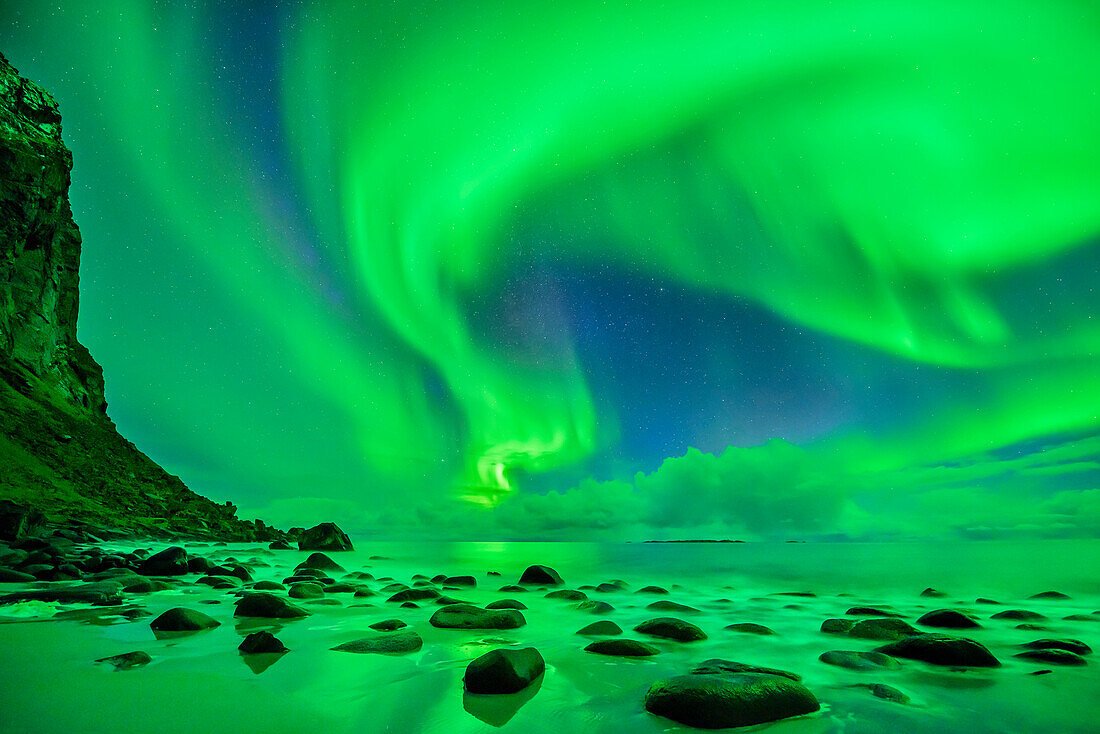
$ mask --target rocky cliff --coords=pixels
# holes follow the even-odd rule
[[[79,265],[81,239],[67,199],[73,157],[62,141],[61,117],[55,99],[24,77],[0,54],[0,537],[29,530],[36,523],[82,525],[94,531],[189,535],[247,540],[281,537],[277,530],[236,518],[233,505],[220,505],[195,494],[121,437],[107,415],[102,369],[76,339]]]

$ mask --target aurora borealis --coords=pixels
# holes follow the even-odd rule
[[[123,434],[197,491],[282,525],[342,517],[355,531],[512,538],[669,537],[712,534],[755,537],[1095,536],[1100,525],[1100,99],[1100,10],[1091,2],[838,2],[555,3],[144,2],[4,2],[0,46],[17,67],[57,95],[75,160],[72,208],[83,233],[81,337],[105,368],[110,412]]]

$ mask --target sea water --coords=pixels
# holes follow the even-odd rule
[[[0,726],[1,732],[112,732],[235,732],[447,732],[629,732],[637,734],[692,730],[643,711],[642,700],[652,682],[686,672],[702,660],[717,657],[798,672],[823,705],[817,714],[747,729],[788,734],[836,732],[1095,732],[1100,730],[1100,677],[1094,657],[1083,669],[1039,665],[1013,657],[1021,643],[1045,637],[1072,638],[1100,647],[1100,541],[817,544],[384,543],[357,537],[355,552],[329,554],[345,568],[409,583],[414,574],[474,575],[478,586],[444,592],[479,605],[510,596],[526,604],[527,625],[517,630],[467,631],[436,629],[427,622],[437,607],[429,601],[412,610],[385,601],[386,593],[363,599],[336,593],[340,606],[301,604],[313,613],[306,619],[275,624],[233,618],[233,593],[190,583],[177,589],[133,597],[154,615],[177,605],[195,608],[223,622],[217,629],[158,641],[148,626],[152,616],[131,621],[99,608],[84,620],[56,620],[56,611],[81,607],[33,603],[0,607]],[[866,673],[828,666],[817,659],[824,650],[869,650],[883,643],[822,634],[821,622],[857,605],[889,605],[911,621],[932,608],[959,608],[974,611],[984,627],[959,633],[985,644],[1003,663],[1002,668],[961,672],[905,660],[900,670]],[[462,675],[469,661],[498,646],[535,646],[546,660],[547,672],[536,689],[505,698],[463,696]],[[579,611],[574,602],[543,598],[545,591],[497,592],[536,562],[556,568],[569,589],[621,578],[625,591],[587,594],[616,608],[603,616]],[[405,656],[361,655],[331,651],[335,645],[373,634],[368,625],[389,617],[402,619],[425,640],[422,650]],[[253,580],[284,578],[308,553],[270,550],[256,544],[192,545],[188,549],[216,560],[232,557],[253,564]],[[689,644],[645,638],[631,631],[641,620],[670,614],[645,608],[659,598],[697,607],[701,613],[681,616],[706,631],[709,639]],[[575,630],[605,617],[662,652],[646,659],[605,658],[582,650],[589,641]],[[259,629],[271,630],[291,651],[256,673],[236,651],[243,635]],[[1019,630],[1012,621],[988,619],[993,613],[1014,607],[1047,615],[1046,632]],[[149,652],[154,661],[143,667],[121,672],[93,660],[134,650]],[[859,682],[894,685],[912,698],[907,706],[876,698]],[[741,621],[772,627],[775,636],[756,636],[723,629]],[[1029,595],[1051,589],[1071,595],[1070,601],[1030,600]],[[668,597],[633,593],[650,583],[669,589]],[[946,599],[919,596],[926,586],[945,591]],[[1003,606],[975,605],[977,597],[996,598]],[[1074,613],[1096,621],[1063,620]],[[815,596],[787,596],[783,592],[809,592]],[[366,582],[376,591],[389,582]]]

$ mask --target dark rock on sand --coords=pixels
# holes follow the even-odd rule
[[[1013,609],[999,612],[991,616],[991,619],[1002,619],[1022,621],[1039,620],[1043,620],[1048,619],[1043,615],[1032,611]]]
[[[987,648],[973,640],[936,633],[929,633],[910,637],[876,648],[878,652],[897,657],[921,661],[937,665],[961,667],[999,667],[1000,663]]]
[[[1057,649],[1069,651],[1079,655],[1086,655],[1091,654],[1092,650],[1087,644],[1078,640],[1068,639],[1041,639],[1021,645],[1023,647],[1034,650],[1049,649]]]
[[[369,625],[370,628],[379,631],[384,631],[391,632],[408,626],[404,621],[397,619],[387,619]]]
[[[529,608],[523,603],[513,599],[501,599],[490,603],[485,606],[486,609],[509,609],[524,610]]]
[[[767,674],[738,673],[723,675],[681,675],[655,683],[646,694],[644,705],[647,711],[689,726],[714,729],[754,725],[817,711],[821,707],[813,694],[798,682]]]
[[[309,612],[288,602],[281,598],[265,592],[252,592],[246,594],[236,602],[235,617],[248,617],[292,619],[308,616]]]
[[[697,626],[685,621],[669,617],[661,617],[648,620],[634,627],[635,632],[685,642],[707,639],[707,635]]]
[[[457,629],[516,629],[526,624],[526,620],[519,611],[510,609],[483,609],[473,605],[465,604],[457,604],[441,608],[433,614],[429,621],[432,626],[440,628]]]
[[[158,576],[183,575],[188,573],[188,555],[185,549],[176,545],[165,549],[151,556],[143,561],[138,568],[141,574],[147,576]]]
[[[777,634],[771,629],[762,625],[754,623],[737,623],[726,626],[724,629],[732,631],[766,636]]]
[[[929,612],[923,615],[917,620],[917,624],[924,626],[955,629],[964,629],[981,628],[980,624],[972,618],[956,610],[942,609]]]
[[[1050,664],[1068,666],[1083,666],[1088,663],[1083,657],[1071,651],[1060,649],[1035,649],[1017,653],[1014,657],[1036,662],[1040,662]]]
[[[653,611],[660,611],[687,614],[696,614],[701,613],[701,610],[687,605],[665,600],[650,603],[646,608]]]
[[[476,659],[469,664],[464,675],[464,685],[467,692],[478,694],[509,694],[519,692],[531,684],[545,672],[545,663],[540,653],[534,647],[521,649],[502,649],[494,650]]]
[[[152,658],[148,654],[143,651],[134,651],[131,652],[98,659],[94,662],[99,663],[108,663],[114,666],[116,671],[121,671],[143,666],[151,662]]]
[[[355,549],[346,533],[333,523],[322,523],[302,532],[298,539],[299,550],[324,551],[351,551]]]
[[[819,660],[824,663],[854,670],[869,670],[896,669],[901,666],[895,659],[885,654],[874,652],[848,651],[828,651],[819,656]]]
[[[519,584],[552,585],[561,585],[564,583],[560,575],[553,569],[547,566],[541,565],[532,565],[527,568],[520,577]]]
[[[289,651],[284,644],[268,631],[259,631],[247,635],[238,647],[240,654],[284,653]]]
[[[648,644],[635,640],[623,638],[600,640],[591,643],[584,648],[585,651],[603,655],[625,657],[636,657],[651,656],[659,654],[659,649]]]
[[[582,635],[599,636],[613,636],[622,634],[622,629],[614,622],[607,620],[602,620],[586,626],[578,630],[576,634]]]
[[[158,632],[170,632],[195,631],[217,627],[222,623],[205,614],[188,608],[178,607],[164,612],[150,623],[151,629]]]
[[[331,650],[355,653],[405,654],[420,650],[423,645],[423,640],[416,632],[409,630],[400,631],[352,641],[331,648]]]

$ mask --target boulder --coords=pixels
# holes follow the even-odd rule
[[[1044,615],[1027,610],[1012,609],[996,613],[991,616],[991,619],[1002,619],[1022,621],[1026,621],[1043,620],[1047,619]]]
[[[519,584],[552,585],[561,585],[564,583],[560,575],[553,569],[547,566],[541,565],[531,565],[524,571],[519,580]]]
[[[509,609],[485,609],[469,604],[456,604],[443,607],[434,613],[429,622],[433,627],[452,629],[515,629],[525,625],[526,621],[520,611]]]
[[[143,560],[138,568],[140,574],[147,576],[183,575],[189,573],[188,562],[188,554],[183,547],[174,546],[165,549]]]
[[[568,589],[563,589],[549,592],[545,594],[545,598],[573,601],[582,601],[587,599],[587,595],[583,591]]]
[[[901,704],[909,704],[910,698],[908,695],[894,687],[880,683],[862,683],[858,684],[854,684],[850,687],[857,687],[866,688],[876,697]]]
[[[469,664],[464,675],[464,684],[467,692],[477,694],[509,694],[519,692],[531,684],[545,672],[545,663],[540,653],[535,648],[505,649],[494,650],[476,659]]]
[[[584,650],[590,652],[603,655],[625,657],[635,657],[650,656],[659,654],[659,649],[651,645],[635,640],[624,638],[597,640],[586,646]]]
[[[167,610],[150,623],[150,628],[156,632],[171,632],[196,631],[218,627],[221,623],[206,614],[188,608],[178,607]]]
[[[341,644],[330,649],[338,651],[365,654],[369,653],[386,654],[406,654],[420,650],[423,645],[423,640],[416,632],[409,630],[399,631],[356,640]]]
[[[707,639],[707,635],[698,627],[685,621],[669,617],[660,617],[645,621],[634,627],[635,632],[685,642]]]
[[[322,523],[302,532],[298,538],[299,549],[303,551],[350,551],[355,550],[348,536],[335,523]]]
[[[926,613],[917,620],[917,624],[925,626],[955,629],[964,629],[981,628],[980,624],[972,618],[956,610],[942,609]]]
[[[708,675],[692,674],[678,676],[655,683],[646,694],[644,704],[647,711],[688,726],[712,729],[748,726],[810,713],[818,710],[820,706],[815,696],[799,683],[780,676],[750,673],[737,673],[722,675]]]
[[[974,640],[937,633],[928,633],[904,638],[892,643],[879,647],[875,651],[895,657],[922,661],[936,665],[959,667],[1000,667],[1000,663],[987,648]]]
[[[322,586],[319,584],[307,582],[299,582],[290,586],[288,593],[289,597],[297,599],[316,599],[323,598],[325,593]]]
[[[235,617],[249,617],[291,619],[308,616],[309,612],[288,602],[281,598],[265,592],[248,592],[236,602]]]
[[[847,609],[846,614],[850,616],[866,616],[884,618],[900,618],[905,616],[896,612],[876,607],[857,606]]]
[[[608,614],[614,610],[614,606],[602,601],[589,600],[578,603],[575,608],[580,611],[592,614]]]
[[[524,610],[529,608],[523,603],[513,599],[502,599],[490,603],[484,606],[487,609],[509,609]]]
[[[766,674],[789,678],[794,681],[801,681],[802,677],[794,672],[749,664],[725,659],[713,658],[704,661],[689,672],[693,674],[704,675],[723,675],[737,673],[743,673]]]
[[[607,620],[602,620],[586,626],[577,631],[576,634],[594,636],[613,636],[622,634],[622,629],[615,622]]]
[[[1071,597],[1061,592],[1055,591],[1044,591],[1028,597],[1029,599],[1046,600],[1070,600]]]
[[[668,590],[662,587],[650,585],[637,590],[633,593],[642,594],[658,594],[665,595],[670,594]]]
[[[295,570],[296,573],[303,569],[312,569],[328,571],[335,571],[344,572],[345,569],[324,553],[316,552],[308,556],[304,561],[299,564]]]
[[[440,591],[430,588],[413,588],[399,591],[388,598],[387,601],[397,603],[412,601],[434,600],[441,597]]]
[[[457,576],[447,577],[441,582],[446,585],[472,587],[476,587],[476,580],[473,576],[465,575],[463,576]]]
[[[698,614],[702,611],[694,607],[666,600],[660,600],[647,605],[647,609],[654,611],[659,611],[686,614]]]
[[[238,647],[239,653],[244,655],[251,654],[276,653],[284,653],[289,651],[284,644],[268,631],[259,631],[247,635]]]

